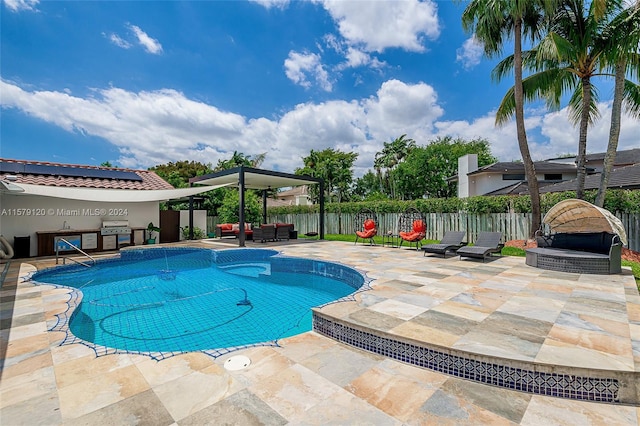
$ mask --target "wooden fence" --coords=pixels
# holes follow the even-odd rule
[[[475,241],[478,233],[482,231],[494,231],[503,233],[505,241],[528,238],[531,222],[531,214],[509,213],[478,214],[462,213],[429,213],[425,215],[427,228],[426,238],[432,240],[440,240],[446,231],[452,230],[456,231],[462,230],[467,232],[467,241]],[[282,214],[282,215],[268,215],[268,222],[274,222],[293,223],[299,234],[304,234],[310,232],[319,232],[319,214]],[[352,234],[362,225],[354,223],[354,214],[326,213],[325,218],[325,234]],[[640,214],[620,213],[616,215],[621,221],[626,231],[629,249],[640,252]],[[400,213],[377,213],[379,234],[391,233],[398,234],[397,226]],[[214,232],[214,227],[218,219],[214,217],[208,217],[208,232]]]

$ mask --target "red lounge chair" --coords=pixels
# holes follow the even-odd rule
[[[399,234],[400,238],[400,246],[401,248],[404,241],[408,242],[410,247],[413,242],[416,244],[416,251],[421,246],[421,242],[426,236],[426,222],[423,215],[417,210],[411,207],[401,214],[399,221],[398,229],[400,230]]]
[[[356,215],[354,222],[356,226],[362,226],[362,229],[355,229],[356,236],[355,245],[359,238],[363,240],[369,240],[371,245],[375,245],[373,237],[377,234],[376,213],[368,209],[364,209],[359,212]]]

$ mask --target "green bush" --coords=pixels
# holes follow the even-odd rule
[[[477,196],[464,199],[454,198],[437,198],[410,200],[384,200],[325,204],[325,213],[331,213],[354,214],[364,208],[370,209],[378,213],[401,213],[409,207],[414,207],[424,213],[446,213],[465,212],[481,214],[514,212],[519,213],[531,213],[531,201],[529,196]],[[608,190],[605,197],[604,208],[612,212],[633,213],[640,213],[640,190]],[[574,190],[565,192],[541,194],[541,209],[543,214],[560,201],[576,197]],[[319,213],[319,204],[308,206],[293,206],[273,207],[267,212],[272,215]],[[585,191],[585,200],[593,203],[596,195],[596,190]]]
[[[201,239],[205,238],[205,232],[201,229],[198,227],[194,227],[193,230],[193,235],[194,239]],[[190,233],[190,227],[186,226],[186,227],[181,228],[182,232],[182,235],[183,239],[189,239]]]
[[[239,222],[239,200],[238,191],[228,191],[225,195],[221,205],[218,209],[220,223],[235,223]],[[262,207],[258,197],[253,191],[245,191],[245,223],[260,223]]]

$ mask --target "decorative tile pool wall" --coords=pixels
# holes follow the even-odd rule
[[[463,357],[417,345],[399,341],[386,337],[356,329],[321,316],[313,312],[313,329],[321,334],[339,341],[386,357],[454,376],[482,383],[535,394],[596,402],[621,403],[619,396],[620,382],[613,378],[594,378],[563,374],[548,373],[517,368]]]

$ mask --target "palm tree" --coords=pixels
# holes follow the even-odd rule
[[[416,141],[410,138],[406,138],[406,133],[390,142],[385,142],[382,151],[376,153],[374,165],[381,182],[381,189],[383,189],[383,177],[381,171],[382,167],[386,169],[384,178],[389,188],[391,198],[395,198],[395,186],[393,172],[398,165],[406,158],[410,151],[416,147]]]
[[[624,79],[628,69],[638,77],[640,73],[640,55],[637,49],[640,42],[640,0],[623,10],[612,21],[605,32],[605,36],[609,46],[607,60],[611,62],[615,71],[615,77],[614,96],[612,106],[609,140],[599,187],[595,202],[596,206],[603,207],[605,195],[609,180],[611,170],[614,164],[619,138],[622,108],[625,91],[627,95],[627,109],[633,115],[640,118],[640,86]]]
[[[256,168],[260,166],[264,161],[267,153],[263,153],[256,155],[256,157],[252,159],[250,155],[246,155],[243,153],[236,151],[234,151],[231,158],[227,160],[218,160],[218,163],[215,169],[217,171],[225,170],[241,166],[244,166]]]
[[[569,101],[570,119],[574,124],[579,124],[579,135],[577,161],[577,182],[576,197],[580,199],[584,198],[584,185],[586,174],[586,151],[588,127],[600,116],[597,109],[598,93],[592,82],[593,77],[600,74],[604,46],[601,39],[602,28],[611,12],[618,2],[614,1],[601,2],[597,1],[591,2],[586,11],[584,0],[565,0],[553,16],[551,30],[545,39],[543,39],[538,49],[538,60],[554,71],[558,71],[556,78],[552,80],[546,95],[552,106],[557,107],[566,89],[574,89]]]
[[[541,212],[539,188],[534,165],[530,154],[524,121],[524,101],[522,71],[522,36],[527,36],[533,41],[539,38],[546,13],[555,7],[555,1],[533,0],[472,0],[464,11],[462,17],[462,24],[465,30],[475,32],[475,37],[484,44],[484,51],[486,56],[493,57],[500,54],[505,41],[513,35],[514,39],[514,53],[512,62],[514,71],[513,104],[515,116],[518,143],[522,158],[531,198],[532,218],[532,225],[530,231],[530,238],[540,228],[541,220]],[[496,116],[496,124],[500,125],[506,121],[506,116]]]
[[[536,48],[523,54],[523,65],[535,73],[523,80],[524,96],[526,100],[544,98],[550,108],[559,109],[563,95],[568,91],[572,91],[568,104],[570,113],[569,118],[573,123],[579,125],[579,134],[577,164],[577,183],[576,198],[583,198],[586,173],[586,151],[588,127],[600,116],[597,108],[598,94],[596,88],[592,83],[592,78],[598,76],[611,76],[607,71],[608,62],[606,57],[615,57],[610,40],[606,36],[609,23],[621,7],[621,0],[598,0],[590,2],[587,9],[583,0],[564,0],[551,17],[549,32]],[[504,98],[496,114],[500,117],[508,117],[514,109],[514,92],[512,88]],[[503,78],[513,66],[514,58],[506,58],[493,70],[497,78]],[[635,103],[632,92],[624,91],[624,98],[631,106]]]

